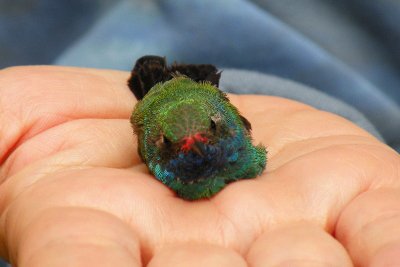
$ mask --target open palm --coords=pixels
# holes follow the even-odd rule
[[[19,267],[104,266],[230,266],[400,266],[400,159],[398,154],[361,129],[342,118],[287,99],[263,96],[229,96],[234,105],[252,122],[254,142],[266,144],[268,152],[268,165],[263,175],[254,179],[232,183],[211,199],[190,202],[181,199],[149,173],[138,157],[136,141],[128,119],[136,101],[125,84],[129,73],[113,71],[55,67],[21,67],[0,71],[0,254]]]

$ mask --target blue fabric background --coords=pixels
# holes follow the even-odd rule
[[[338,105],[344,110],[343,114],[352,114],[351,109],[358,110],[375,126],[389,145],[400,151],[400,1],[390,0],[188,0],[12,0],[0,0],[0,67],[34,64],[55,64],[129,70],[137,58],[145,54],[165,55],[170,62],[212,63],[222,68],[246,69],[285,78],[314,88],[349,105]],[[271,94],[271,90],[256,89],[255,84],[266,86],[271,79],[244,74],[258,80],[242,92]],[[288,86],[299,89],[297,93],[292,90],[285,91],[285,97],[296,95],[295,99],[309,99],[299,86]],[[235,75],[226,81],[227,86],[234,81]],[[325,99],[327,107],[336,102]],[[282,80],[273,80],[284,85]]]
[[[0,4],[0,66],[27,64],[58,64],[130,70],[135,59],[146,53],[165,55],[170,60],[199,63],[206,62],[225,67],[247,69],[272,74],[308,85],[346,102],[366,115],[377,127],[388,143],[394,147],[399,146],[400,118],[400,74],[400,27],[398,21],[400,10],[400,2],[392,0],[265,0],[158,0],[73,0],[69,1],[33,0],[27,1],[3,0]]]

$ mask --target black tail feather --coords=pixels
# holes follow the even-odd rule
[[[218,87],[221,74],[214,65],[206,64],[195,65],[193,64],[180,64],[174,63],[172,66],[168,67],[165,58],[157,56],[148,55],[142,57],[137,60],[128,81],[128,86],[138,100],[142,99],[154,85],[160,82],[164,82],[173,78],[172,74],[177,73],[187,76],[197,82],[204,81],[208,81]]]
[[[204,81],[208,81],[210,82],[217,87],[219,86],[219,81],[221,73],[217,71],[219,70],[213,65],[209,64],[201,64],[197,65],[193,64],[179,64],[175,63],[170,67],[170,71],[174,73],[177,72],[186,76],[197,82]]]
[[[138,59],[131,73],[131,75],[128,81],[128,85],[131,90],[134,94],[138,100],[142,99],[152,87],[156,84],[160,82],[164,82],[165,80],[169,79],[170,73],[167,67],[165,58],[157,56],[145,56]]]

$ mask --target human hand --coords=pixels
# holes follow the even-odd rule
[[[232,183],[211,199],[191,202],[182,200],[149,173],[137,154],[136,140],[128,120],[136,100],[125,85],[129,74],[124,72],[60,67],[21,67],[0,71],[0,254],[18,267],[105,266],[195,266],[253,266],[400,266],[400,159],[397,153],[345,119],[286,99],[263,96],[229,96],[232,102],[253,125],[254,142],[266,144],[268,151],[267,169],[259,178]]]

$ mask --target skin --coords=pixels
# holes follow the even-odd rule
[[[264,96],[229,96],[232,102],[253,125],[254,143],[264,143],[269,151],[267,170],[259,178],[232,183],[211,199],[191,202],[178,198],[165,186],[151,176],[137,154],[136,140],[128,120],[135,101],[125,84],[130,73],[102,70],[56,67],[19,67],[0,71],[0,254],[18,267],[107,266],[216,266],[221,267],[252,266],[400,266],[400,159],[397,153],[345,119],[290,100]]]

